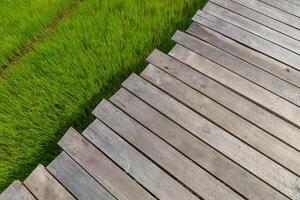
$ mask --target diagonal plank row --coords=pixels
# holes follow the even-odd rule
[[[276,200],[300,199],[300,34],[300,0],[210,0],[203,11],[198,11],[193,18],[193,22],[186,32],[177,31],[172,38],[177,44],[167,55],[155,49],[148,58],[149,64],[140,76],[133,74],[124,81],[121,88],[108,100],[104,100],[94,109],[93,115],[97,118],[80,134],[71,127],[58,143],[63,152],[46,167],[39,165],[23,183],[15,181],[0,196],[0,200],[35,200],[61,199],[104,200],[150,200],[154,199],[173,200],[224,200],[259,199]]]
[[[216,5],[216,6],[212,6],[206,11],[198,11],[196,15],[193,18],[194,21],[204,26],[223,34],[228,37],[237,41],[245,45],[258,51],[268,55],[294,68],[299,70],[300,68],[299,64],[300,58],[298,53],[299,49],[299,41],[284,35],[247,18],[232,12],[222,7]],[[219,11],[214,12],[213,8],[219,8]],[[215,5],[212,3],[208,5]]]

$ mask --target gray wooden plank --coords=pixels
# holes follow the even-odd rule
[[[278,45],[296,53],[299,55],[300,53],[300,44],[299,40],[296,40],[292,38],[282,34],[261,24],[251,20],[224,8],[216,4],[208,2],[204,8],[203,10],[206,12],[232,24],[245,30],[261,37]]]
[[[237,114],[248,120],[259,127],[297,149],[300,150],[300,138],[299,129],[274,115],[250,101],[242,97],[236,93],[191,68],[179,61],[157,50],[156,50],[148,57],[148,61],[152,63],[173,76],[184,82],[193,88],[227,108]]]
[[[151,195],[142,187],[122,170],[113,162],[108,158],[94,146],[83,137],[74,129],[70,128],[67,132],[59,142],[59,146],[66,152],[83,168],[92,176],[104,187],[119,200],[138,200],[142,199],[153,200],[156,199]]]
[[[31,192],[37,199],[44,200],[54,200],[52,199],[61,200],[75,200],[75,199],[58,181],[47,171],[43,165],[38,165],[38,166],[27,178],[24,182],[24,184]]]
[[[83,169],[69,156],[63,151],[57,158],[48,165],[47,169],[71,192],[76,199],[83,200],[116,200],[116,198],[111,195],[107,190],[94,179]]]
[[[257,0],[231,0],[233,1],[240,4],[245,6],[254,10],[270,17],[277,20],[282,22],[295,28],[300,29],[300,23],[299,18],[295,16],[285,12],[270,5],[264,3]]]
[[[277,1],[271,0],[258,0],[265,3],[269,5],[284,11],[298,17],[299,20],[300,18],[300,7],[286,0],[275,0]]]
[[[265,108],[297,126],[300,127],[300,108],[297,106],[266,90],[232,72],[198,54],[191,51],[184,47],[178,45],[169,53],[174,57],[192,67],[198,71],[215,80],[243,96],[248,99],[255,102],[261,106]],[[194,41],[193,37],[181,32],[177,32],[173,37],[175,41],[179,42],[186,39],[185,46],[188,42],[191,46]]]
[[[6,190],[1,193],[0,196],[0,200],[35,200],[35,198],[24,186],[20,181],[14,181],[10,186],[6,188]]]
[[[300,6],[300,1],[298,0],[286,0],[298,6]]]
[[[124,89],[122,88],[110,98],[113,103],[125,112],[154,133],[183,153],[195,162],[203,167],[215,176],[248,199],[258,200],[265,199],[273,200],[278,199],[287,199],[287,198],[256,177],[227,158],[220,153],[209,146],[161,114]]]
[[[300,164],[300,152],[283,143],[239,116],[225,108],[209,98],[176,79],[150,64],[142,73],[142,77],[158,87],[163,91],[169,94],[201,115],[204,116],[212,122],[218,125],[242,141],[251,146],[273,160],[300,176],[300,172],[299,168]],[[272,143],[272,146],[268,145]]]
[[[256,50],[280,61],[300,71],[299,63],[300,63],[300,57],[299,55],[288,50],[275,44],[264,39],[256,35],[242,29],[229,23],[204,12],[198,12],[193,18],[194,21],[218,32],[228,37]]]
[[[187,34],[183,34],[180,38],[174,37],[175,41],[199,54],[221,66],[229,70],[262,87],[291,102],[299,106],[300,106],[300,88],[290,84],[253,65],[214,46],[206,42],[194,37]]]
[[[299,178],[290,172],[283,168],[255,150],[210,122],[185,106],[137,76],[138,75],[132,75],[121,85],[162,113],[204,141],[208,144],[216,149],[256,175],[291,198],[295,199],[300,198],[300,182]]]
[[[192,194],[189,190],[184,187],[165,172],[154,163],[138,151],[99,120],[95,120],[83,134],[87,138],[112,159],[127,171],[133,177],[142,184],[158,198],[161,199],[199,199]],[[109,105],[108,101],[103,100],[96,109],[93,113],[100,111],[103,108]],[[112,107],[109,107],[110,111],[115,113],[115,116],[109,116],[114,117],[118,120],[122,120]],[[153,141],[147,141],[150,143]]]
[[[210,0],[210,2],[211,2],[225,8],[242,16],[250,19],[260,24],[270,28],[283,34],[293,38],[299,41],[300,39],[300,30],[293,27],[274,19],[258,12],[242,5],[235,2],[231,0]]]
[[[216,32],[197,23],[193,22],[191,26],[188,28],[187,32],[198,38],[215,46],[252,64],[274,75],[295,86],[300,87],[300,71],[295,70],[292,68],[274,59],[245,46],[235,41]]]
[[[206,199],[243,199],[218,180],[196,165],[165,142],[131,118],[130,117],[107,101],[102,101],[100,105],[93,111],[94,115],[114,130],[129,142],[163,168],[203,198]],[[105,131],[99,128],[99,124],[93,124],[89,127],[96,132],[100,133]],[[183,199],[186,197],[180,197],[181,191],[178,195],[176,192],[170,192],[175,195],[168,198],[173,199]],[[122,147],[118,141],[120,150],[115,154],[118,155],[123,151],[129,152],[126,147],[122,145]],[[160,178],[155,177],[158,182],[167,182],[162,179],[162,175],[160,174]],[[101,139],[102,146],[103,144],[111,146],[109,142]],[[145,171],[150,164],[146,164],[142,169]],[[111,138],[111,136],[106,136],[106,138]],[[174,188],[177,192],[179,189]],[[162,185],[157,187],[162,188]]]

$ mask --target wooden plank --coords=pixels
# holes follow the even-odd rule
[[[265,3],[269,5],[284,11],[298,17],[299,21],[300,19],[300,7],[286,0],[275,0],[277,1],[271,0],[260,0],[260,1]]]
[[[193,22],[191,26],[188,28],[187,32],[198,38],[215,46],[231,54],[240,58],[245,61],[270,73],[284,80],[285,81],[298,87],[300,87],[300,72],[280,62],[265,55],[243,45],[210,29],[207,28],[197,23]]]
[[[213,79],[236,92],[248,99],[255,102],[259,105],[265,108],[297,126],[300,127],[300,108],[297,106],[262,88],[253,83],[226,69],[217,64],[210,61],[202,56],[187,49],[178,45],[169,53],[174,57],[192,67],[198,71]],[[177,32],[172,38],[179,43],[184,43],[184,45],[190,46],[194,45],[197,40],[193,37],[181,32]]]
[[[103,101],[94,111],[94,115],[114,130],[129,142],[163,168],[203,198],[206,199],[243,199],[218,180],[196,165],[177,151],[134,120],[107,101]],[[104,132],[96,122],[89,127],[97,133],[102,133]],[[120,150],[115,154],[118,155],[123,151],[129,152],[129,149],[122,145],[118,142]],[[171,192],[174,196],[168,198],[173,199],[185,199],[179,196],[182,192],[178,194]],[[100,138],[103,147],[103,145],[111,146],[110,142]],[[155,178],[158,182],[163,182],[161,173],[158,173],[161,178]],[[147,164],[141,168],[145,171],[150,164]],[[111,135],[104,137],[107,138],[111,138]],[[112,153],[112,150],[108,151]],[[155,172],[152,176],[155,176]],[[159,186],[160,189],[163,186]],[[155,185],[158,186],[157,182]],[[177,191],[178,189],[173,188]]]
[[[300,6],[300,1],[298,0],[286,0],[298,6]]]
[[[300,39],[300,30],[293,27],[279,21],[260,13],[256,11],[239,4],[233,1],[229,0],[210,0],[210,3],[211,2],[225,8],[242,16],[252,20],[260,24],[270,28],[283,34],[293,38],[299,41]]]
[[[155,198],[151,195],[142,187],[135,181],[123,171],[113,162],[83,137],[75,130],[71,128],[67,132],[59,142],[59,146],[67,153],[83,168],[114,196],[118,199],[133,200],[147,199],[148,200],[154,200]]]
[[[175,41],[188,48],[221,66],[235,73],[256,84],[261,86],[266,89],[291,102],[299,106],[300,106],[300,88],[299,88],[284,81],[259,68],[220,49],[204,41],[198,39],[194,37],[187,34],[184,34],[180,39]]]
[[[269,200],[280,199],[287,199],[287,198],[273,189],[268,185],[257,178],[253,175],[230,160],[217,151],[212,148],[167,118],[162,115],[157,111],[152,108],[124,89],[122,88],[110,99],[114,104],[147,128],[174,147],[215,176],[248,199],[258,200],[263,199]]]
[[[168,117],[193,134],[228,157],[256,175],[291,198],[296,199],[300,198],[300,182],[299,178],[247,145],[218,127],[169,96],[137,76],[138,75],[131,75],[123,84],[124,87],[143,100],[166,116]]]
[[[28,191],[20,181],[14,181],[7,189],[0,194],[0,200],[35,200],[34,196]]]
[[[133,177],[142,184],[158,198],[161,199],[199,199],[165,172],[157,166],[157,165],[147,158],[109,128],[100,121],[96,119],[83,134],[87,138],[106,154],[123,168]],[[101,112],[100,110],[110,104],[107,101],[103,100],[96,109],[93,113]],[[114,117],[118,120],[123,120],[118,118],[119,115],[115,111],[112,106],[110,111],[115,113],[117,115],[109,117]],[[150,143],[153,141],[147,141]]]
[[[300,63],[300,57],[299,55],[288,50],[251,33],[231,24],[224,21],[209,14],[204,12],[198,12],[193,18],[194,21],[222,34],[230,38],[256,50],[280,61],[300,71],[299,63]]]
[[[24,182],[26,186],[37,199],[46,200],[54,200],[52,199],[61,200],[75,200],[75,199],[58,181],[47,171],[43,165],[38,165],[38,166],[30,175]]]
[[[184,82],[193,88],[222,105],[228,109],[248,120],[259,127],[288,144],[299,150],[300,150],[300,138],[299,129],[283,120],[277,117],[264,109],[251,102],[225,87],[220,84],[189,67],[181,62],[157,50],[156,50],[148,57],[148,61],[175,77]]]
[[[285,12],[270,5],[264,3],[257,0],[231,0],[233,1],[240,4],[245,6],[254,10],[270,17],[286,24],[298,29],[300,29],[300,23],[299,18],[295,16]]]
[[[69,156],[63,151],[55,160],[50,163],[47,168],[77,199],[82,200],[116,200],[107,190],[94,179],[83,169]]]
[[[169,94],[198,113],[229,132],[233,135],[262,153],[273,160],[300,176],[300,172],[299,168],[300,164],[300,152],[299,152],[273,137],[244,119],[232,112],[195,90],[150,64],[142,73],[142,77],[158,87],[163,91]],[[272,146],[268,145],[272,143]]]
[[[296,53],[299,55],[300,53],[300,44],[299,40],[296,40],[292,38],[282,34],[261,24],[244,17],[228,10],[224,8],[213,3],[208,2],[204,8],[204,11],[221,19],[230,23],[247,31],[259,36],[276,44]]]

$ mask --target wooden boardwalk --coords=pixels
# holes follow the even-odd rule
[[[122,84],[122,88],[108,100],[103,100],[94,110],[95,121],[81,134],[70,128],[58,144],[64,150],[48,167],[38,166],[24,182],[15,181],[0,196],[0,200],[74,200],[152,200],[156,199],[169,200],[236,200],[245,199],[262,200],[300,199],[300,0],[210,0],[202,11],[198,11],[193,18],[193,22],[186,32],[176,32],[172,39],[177,43],[168,55],[156,50],[148,57],[149,64],[140,76],[133,74]]]

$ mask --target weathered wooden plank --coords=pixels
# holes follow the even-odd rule
[[[123,171],[114,163],[95,147],[90,143],[76,131],[71,128],[67,132],[59,142],[59,146],[66,152],[82,167],[92,176],[104,187],[114,196],[118,199],[127,200],[139,200],[141,199],[154,200],[155,198],[151,196],[148,192]]]
[[[47,171],[43,165],[38,165],[38,166],[30,175],[24,182],[26,186],[37,199],[44,200],[54,200],[52,199],[61,200],[75,200],[75,199],[58,181]]]
[[[300,70],[299,64],[300,62],[300,57],[299,55],[288,50],[264,39],[256,35],[242,29],[204,12],[198,12],[193,18],[194,21],[218,32],[243,44],[267,55],[295,68],[295,69]]]
[[[124,140],[113,131],[105,125],[99,120],[95,120],[83,134],[87,138],[112,159],[119,165],[123,168],[133,177],[158,198],[161,199],[199,199],[180,184],[150,160]],[[93,113],[98,115],[102,111],[99,111],[110,104],[107,101],[103,100],[96,109]],[[117,120],[122,120],[111,105],[109,112],[114,112],[115,116],[108,116],[114,118]],[[153,141],[147,141],[150,143]]]
[[[76,198],[76,199],[83,200],[117,200],[110,193],[83,169],[69,156],[63,151],[56,159],[49,164],[47,168]]]
[[[277,117],[264,109],[251,102],[225,87],[191,68],[179,61],[157,50],[156,50],[148,57],[148,61],[170,74],[189,85],[193,88],[197,90],[215,101],[248,120],[254,124],[290,145],[299,150],[300,150],[300,138],[299,129],[283,120]]]
[[[286,0],[298,6],[300,6],[300,1],[298,0]]]
[[[169,54],[173,56],[189,65],[198,71],[215,80],[229,88],[230,88],[246,98],[255,102],[261,106],[265,108],[290,122],[300,127],[300,108],[295,105],[264,89],[249,81],[211,61],[198,54],[191,51],[181,46],[177,45]],[[197,42],[193,37],[181,32],[177,32],[173,37],[174,40],[185,45],[189,44],[188,46],[194,45],[191,43]]]
[[[235,73],[256,84],[261,86],[266,89],[291,102],[299,106],[300,106],[300,88],[299,88],[284,81],[259,68],[220,49],[204,41],[198,39],[194,37],[187,34],[183,34],[176,42],[177,42],[210,60]]]
[[[204,8],[205,12],[215,16],[234,25],[252,33],[272,42],[287,49],[296,53],[299,55],[300,53],[300,44],[299,40],[296,40],[292,38],[282,34],[261,24],[244,17],[240,15],[230,11],[224,8],[213,3],[208,2]]]
[[[7,189],[0,194],[0,200],[35,200],[35,198],[24,186],[20,181],[14,181]]]
[[[293,27],[279,21],[260,13],[256,11],[241,5],[233,1],[229,0],[211,0],[209,1],[227,9],[240,15],[250,19],[258,23],[270,28],[283,34],[293,38],[299,41],[300,39],[300,31],[297,29]],[[256,30],[260,27],[255,27],[257,28]],[[267,32],[264,34],[268,34]],[[209,3],[208,6],[210,5]]]
[[[129,142],[149,157],[155,162],[199,195],[205,199],[243,199],[218,180],[196,165],[173,148],[152,133],[134,120],[107,101],[102,101],[100,105],[93,111],[94,115],[114,130]],[[98,124],[94,123],[89,127],[95,132],[99,133],[104,132]],[[118,155],[123,151],[130,152],[128,148],[118,142],[120,150],[115,154]],[[174,192],[169,192],[175,195],[172,197],[167,196],[163,198],[178,199],[183,199],[187,196],[180,197],[181,191],[178,195]],[[161,178],[155,177],[155,173],[149,173],[159,182],[167,182],[162,179],[162,174],[158,173]],[[102,145],[112,146],[111,142],[101,139],[100,138]],[[144,164],[146,165],[141,167],[143,175],[147,169],[150,164]],[[107,138],[111,138],[111,135],[104,137]],[[158,186],[156,182],[156,184],[160,189],[163,186]],[[118,141],[115,137],[113,141]],[[109,152],[113,152],[113,150],[108,150]],[[173,188],[176,191],[179,189]]]
[[[282,142],[278,140],[241,117],[223,107],[214,101],[176,79],[150,64],[142,73],[142,77],[158,87],[163,91],[169,94],[198,113],[229,132],[238,138],[264,154],[268,157],[290,170],[299,175],[300,175],[299,165],[300,167],[300,153]],[[268,145],[272,143],[272,146]]]
[[[272,200],[277,199],[288,199],[253,175],[230,160],[179,126],[149,106],[127,91],[122,88],[115,94],[110,99],[113,103],[147,128],[180,151],[215,176],[248,199],[258,200],[263,199],[268,199]]]
[[[286,0],[275,0],[277,1],[271,0],[260,0],[260,1],[265,3],[269,5],[284,11],[298,17],[299,20],[300,18],[300,7]]]
[[[197,23],[193,22],[191,26],[188,28],[187,32],[198,38],[215,46],[252,64],[274,75],[295,86],[300,87],[300,72],[280,62],[265,55],[243,45],[231,39],[220,34]]]
[[[281,10],[273,7],[273,6],[266,4],[257,0],[231,0],[233,1],[240,4],[245,6],[254,10],[270,17],[277,20],[287,24],[288,25],[292,26],[298,29],[300,29],[300,23],[299,18],[295,16]]]
[[[207,120],[177,101],[137,76],[138,75],[132,75],[121,85],[165,115],[201,139],[205,142],[233,160],[259,177],[291,198],[295,199],[300,198],[300,182],[299,178],[290,172],[283,168],[255,150]]]

